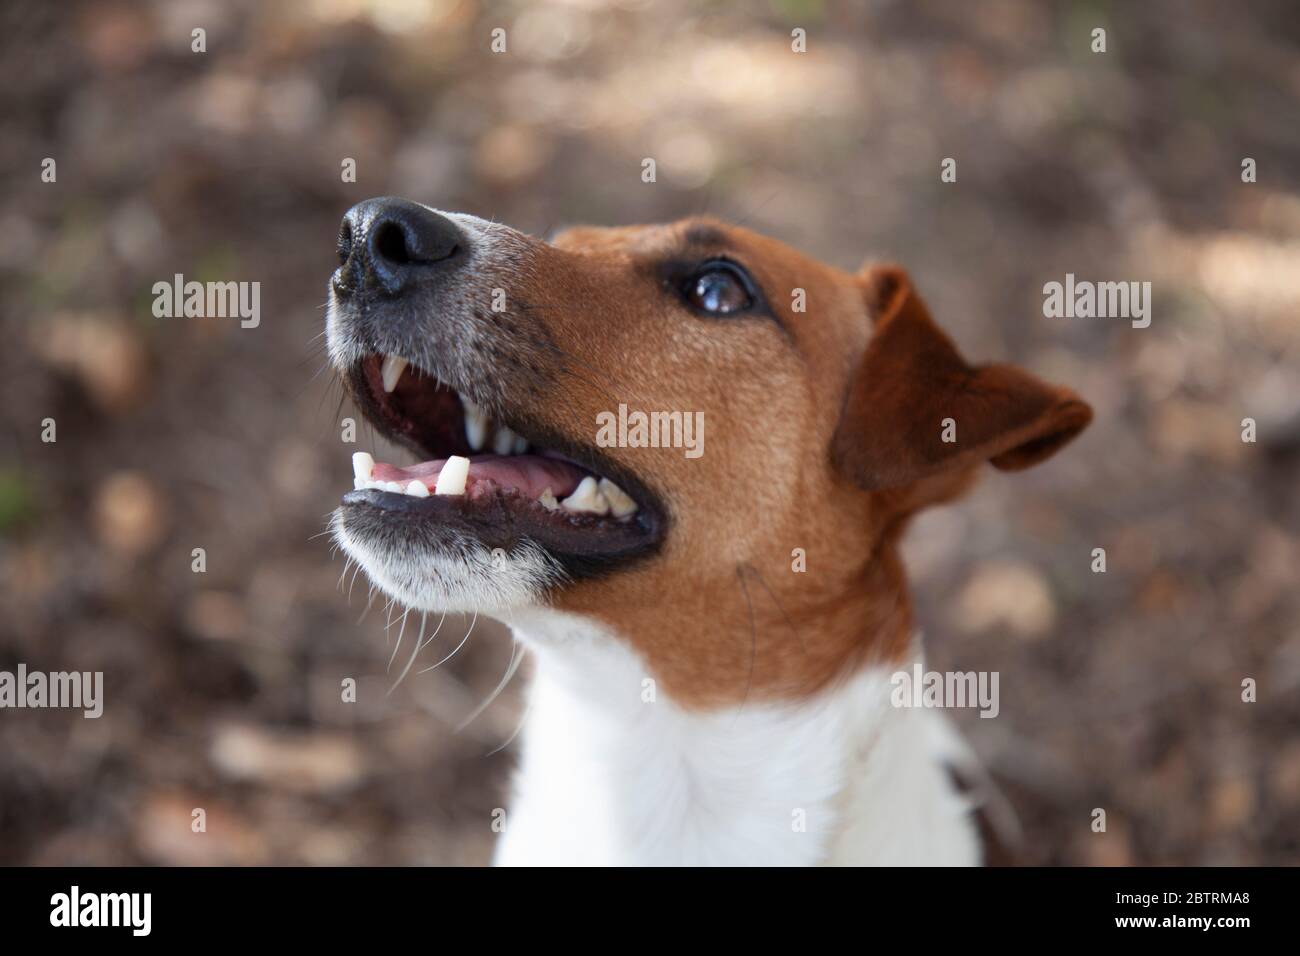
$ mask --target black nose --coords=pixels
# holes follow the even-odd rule
[[[362,201],[344,215],[338,239],[339,269],[334,273],[333,285],[337,294],[344,296],[363,290],[394,296],[401,294],[422,280],[439,277],[456,268],[468,258],[465,236],[451,220],[419,204],[398,198],[382,197]]]

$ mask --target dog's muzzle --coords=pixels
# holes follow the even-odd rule
[[[556,421],[540,397],[560,391],[574,376],[544,323],[547,307],[530,307],[519,267],[543,245],[509,229],[466,216],[446,215],[412,201],[385,197],[359,202],[344,215],[338,237],[338,267],[331,277],[332,299],[327,320],[331,356],[359,410],[382,435],[416,453],[420,461],[404,467],[379,461],[366,451],[353,454],[353,490],[344,496],[335,526],[346,546],[372,570],[394,563],[407,570],[388,578],[406,580],[420,561],[478,564],[488,548],[521,565],[546,567],[546,581],[604,573],[652,553],[663,540],[667,516],[660,500],[630,469],[594,443],[585,418]]]

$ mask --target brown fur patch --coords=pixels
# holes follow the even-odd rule
[[[1075,396],[1008,366],[969,367],[932,321],[902,270],[887,267],[855,276],[816,262],[769,238],[707,219],[662,226],[572,229],[543,247],[512,294],[528,302],[535,329],[562,358],[543,405],[530,410],[550,427],[589,444],[595,441],[597,413],[629,410],[704,412],[704,455],[688,460],[680,448],[607,448],[663,497],[672,525],[661,553],[632,569],[564,588],[553,596],[556,607],[598,618],[633,644],[665,691],[689,707],[811,694],[870,660],[897,660],[908,648],[914,625],[897,543],[911,513],[965,491],[985,459],[1003,468],[1023,468],[1047,457],[1086,426],[1091,410]],[[701,260],[717,254],[743,264],[762,287],[775,317],[703,317],[687,308],[665,277],[664,263]],[[957,419],[957,444],[940,442],[940,420]],[[805,289],[807,311],[792,310],[792,290]],[[807,571],[792,571],[792,550],[804,549]]]

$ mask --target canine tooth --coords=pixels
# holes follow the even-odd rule
[[[354,480],[354,490],[364,490],[369,486],[369,482],[367,479],[356,477]]]
[[[437,495],[464,495],[470,462],[468,458],[457,456],[448,458],[439,475],[433,492]]]
[[[385,393],[392,393],[408,364],[407,359],[394,355],[386,355],[383,361],[381,371]]]
[[[556,498],[551,488],[547,487],[538,499],[539,503],[545,508],[550,511],[558,510],[560,504]]]
[[[373,458],[369,453],[363,452],[358,452],[353,454],[352,461],[355,479],[364,480],[368,480],[372,477],[375,462]]]
[[[638,507],[634,500],[629,496],[617,485],[605,478],[601,478],[599,484],[600,491],[609,503],[610,511],[615,517],[622,518],[636,513]]]
[[[427,486],[419,480],[413,480],[407,485],[404,493],[410,496],[423,498],[429,496],[429,492]]]
[[[609,503],[601,492],[596,479],[591,476],[585,476],[571,495],[560,502],[561,506],[572,512],[589,513],[604,515],[608,513],[610,508]]]
[[[482,449],[485,443],[489,421],[487,413],[474,403],[462,396],[461,401],[464,409],[466,438],[473,451],[478,451]]]
[[[496,430],[493,446],[494,452],[498,455],[507,455],[511,454],[516,442],[519,437],[508,428],[503,426]]]

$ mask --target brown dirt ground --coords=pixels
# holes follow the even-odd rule
[[[8,5],[0,16],[3,202],[0,212],[0,668],[105,670],[109,690],[103,719],[70,719],[66,712],[0,711],[0,863],[482,863],[491,852],[491,810],[504,804],[511,749],[487,756],[517,725],[519,681],[463,734],[451,730],[496,683],[510,655],[504,637],[483,626],[453,663],[386,694],[384,614],[378,607],[358,626],[367,588],[338,587],[342,564],[319,533],[349,475],[338,433],[339,391],[320,370],[321,307],[340,213],[365,196],[400,193],[542,233],[562,223],[658,221],[702,210],[767,231],[845,268],[875,256],[903,262],[968,355],[1017,361],[1079,388],[1099,413],[1089,433],[1049,467],[1012,478],[991,475],[965,504],[926,516],[913,531],[908,557],[935,667],[1001,671],[1001,719],[961,723],[1018,810],[1031,863],[1277,864],[1300,861],[1300,334],[1300,20],[1288,2],[1105,4],[871,4],[855,15],[832,3],[710,4],[399,4],[371,1],[111,3]],[[1041,285],[1064,275],[1153,281],[1153,326],[1041,318]],[[151,317],[150,286],[174,274],[262,281],[262,326]],[[190,836],[190,808],[207,810],[208,840]],[[492,27],[509,28],[510,54],[488,52]],[[639,183],[641,157],[660,158],[659,183]],[[361,702],[339,706],[342,678],[357,678]],[[342,156],[358,160],[359,183],[339,182]],[[958,183],[939,183],[941,158],[958,159]],[[790,53],[789,31],[806,27],[809,53]],[[1093,26],[1108,29],[1108,53],[1088,51]],[[208,52],[190,52],[191,27],[207,27]],[[1092,548],[1107,548],[1107,574],[1088,571]],[[39,182],[44,156],[57,157],[58,183]],[[1259,421],[1259,443],[1238,440],[1245,416]],[[1091,833],[1091,808],[1108,809],[1108,833]],[[42,418],[57,419],[58,443],[39,441]],[[1258,183],[1240,182],[1245,156],[1258,161]],[[207,573],[190,572],[194,547],[206,548]],[[1258,703],[1240,701],[1245,677],[1258,681]]]

